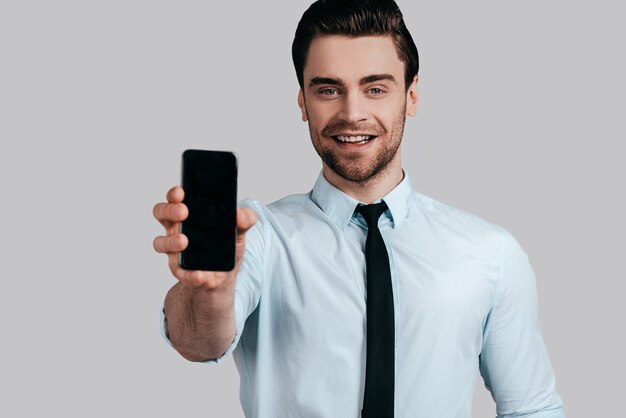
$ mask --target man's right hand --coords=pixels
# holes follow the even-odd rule
[[[184,192],[180,186],[175,186],[167,192],[167,202],[159,203],[154,206],[153,212],[155,217],[165,228],[166,235],[155,238],[153,244],[155,250],[168,256],[169,268],[178,281],[169,291],[165,299],[164,309],[167,320],[167,334],[172,344],[182,356],[191,361],[201,361],[217,358],[224,353],[235,337],[236,329],[234,305],[234,295],[235,279],[243,259],[245,234],[255,223],[257,218],[255,212],[250,208],[237,209],[236,219],[237,223],[236,254],[234,270],[227,272],[214,272],[182,269],[178,263],[178,254],[188,246],[187,237],[179,231],[180,223],[188,217],[188,208],[183,204]]]
[[[196,270],[186,270],[180,267],[178,261],[180,252],[188,246],[188,238],[180,232],[180,223],[188,217],[188,209],[183,202],[184,196],[184,190],[179,185],[170,189],[166,196],[167,202],[156,203],[153,210],[154,217],[162,224],[165,229],[166,235],[156,237],[153,242],[154,250],[167,255],[169,267],[172,273],[182,284],[194,288],[204,287],[208,290],[215,290],[232,283],[242,262],[245,244],[245,234],[256,222],[256,214],[251,208],[238,208],[236,217],[237,227],[235,266],[231,272],[212,272]]]

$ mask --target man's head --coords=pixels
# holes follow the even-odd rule
[[[395,179],[402,174],[399,151],[406,115],[415,115],[417,103],[417,50],[404,24],[399,10],[393,0],[320,0],[312,5],[305,13],[298,27],[293,46],[294,62],[301,87],[298,99],[303,121],[308,121],[313,145],[324,163],[324,173],[341,182],[346,181],[363,185],[373,184],[390,174]]]
[[[419,61],[417,48],[404,22],[402,14],[394,0],[318,0],[304,13],[297,27],[292,47],[292,56],[300,88],[304,85],[303,74],[310,46],[314,39],[321,36],[340,35],[351,37],[374,36],[389,36],[393,41],[398,57],[405,64],[405,72],[404,76],[405,88],[409,87],[419,70]]]

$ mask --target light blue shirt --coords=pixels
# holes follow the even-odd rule
[[[498,417],[563,418],[562,402],[555,390],[555,380],[539,326],[535,278],[525,254],[511,234],[502,228],[413,191],[408,176],[383,199],[389,207],[378,222],[389,253],[395,308],[395,418],[470,418],[477,374],[481,373],[496,402]],[[363,400],[365,371],[366,285],[364,249],[367,227],[361,215],[353,212],[359,201],[334,188],[321,173],[311,193],[289,196],[267,206],[248,199],[242,203],[258,212],[258,222],[247,234],[244,261],[237,277],[235,299],[237,337],[229,349],[215,364],[232,351],[241,378],[240,399],[247,418],[359,418]]]

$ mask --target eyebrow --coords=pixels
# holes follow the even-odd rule
[[[315,77],[310,80],[309,86],[319,85],[323,84],[332,85],[345,86],[345,82],[341,79],[340,78],[322,77]]]
[[[366,76],[360,79],[359,84],[360,86],[373,82],[387,80],[392,82],[397,83],[394,77],[390,74],[385,73],[383,74],[374,74]],[[315,77],[310,80],[309,86],[319,85],[323,84],[330,85],[345,86],[345,82],[340,78],[324,77]]]
[[[372,75],[366,76],[361,79],[359,83],[361,85],[367,84],[373,82],[386,80],[391,82],[396,83],[396,81],[392,74],[374,74]]]

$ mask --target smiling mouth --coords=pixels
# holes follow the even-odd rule
[[[339,142],[343,143],[358,144],[364,144],[376,138],[376,136],[372,135],[335,135],[331,137]]]

